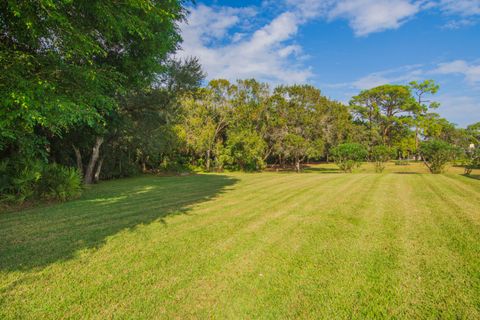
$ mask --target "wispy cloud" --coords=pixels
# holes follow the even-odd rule
[[[360,90],[369,89],[380,85],[392,83],[406,83],[410,81],[417,80],[421,79],[425,72],[422,68],[422,65],[409,65],[397,68],[375,72],[371,73],[352,82],[350,85],[352,87]]]
[[[397,29],[420,13],[428,11],[437,11],[447,18],[448,20],[443,27],[450,29],[456,29],[477,24],[480,13],[480,0],[286,0],[287,5],[296,8],[302,15],[306,19],[318,18],[330,21],[341,19],[347,20],[355,35],[360,37],[387,30]]]
[[[439,113],[451,121],[459,125],[464,127],[470,124],[472,124],[480,120],[480,97],[476,96],[461,95],[447,94],[442,94],[435,98],[440,103],[440,107],[438,110]]]
[[[480,64],[470,63],[463,60],[456,60],[449,62],[439,64],[438,67],[433,70],[432,69],[432,73],[441,74],[453,74],[462,75],[470,85],[475,86],[480,85]]]
[[[480,1],[476,0],[441,0],[438,4],[442,12],[446,14],[468,16],[480,15]]]
[[[440,107],[438,111],[441,115],[459,125],[464,126],[480,120],[480,77],[480,64],[476,61],[454,60],[435,64],[425,65],[418,64],[405,66],[371,73],[351,82],[345,83],[326,85],[327,88],[342,88],[354,95],[355,91],[368,89],[385,84],[406,84],[413,80],[417,80],[434,79],[441,84],[441,92],[446,92],[435,97],[436,101],[440,102]],[[452,81],[452,76],[460,77],[464,81]]]
[[[474,62],[469,62],[462,60],[455,60],[431,65],[425,65],[419,64],[402,66],[397,68],[373,72],[351,82],[336,84],[330,84],[329,87],[347,87],[361,90],[368,89],[384,84],[403,84],[415,80],[420,80],[437,76],[446,75],[454,75],[462,77],[466,84],[473,88],[479,89],[480,81],[480,63]]]
[[[421,10],[427,7],[427,1],[397,0],[295,0],[286,0],[287,5],[296,8],[299,13],[306,19],[320,18],[330,21],[341,19],[347,20],[355,35],[358,36],[366,36],[372,33],[398,28],[404,23],[416,15]]]

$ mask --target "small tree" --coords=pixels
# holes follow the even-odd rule
[[[477,148],[469,150],[466,155],[467,155],[467,162],[465,166],[465,174],[469,176],[472,172],[474,168],[476,168],[480,167],[480,148],[477,147]]]
[[[385,165],[391,158],[393,153],[391,148],[388,147],[384,145],[380,145],[372,147],[371,158],[374,161],[375,171],[381,173],[385,169]]]
[[[432,174],[437,174],[443,172],[447,163],[455,157],[456,151],[455,147],[448,143],[444,141],[440,140],[428,140],[430,141],[425,141],[420,144],[419,152],[425,164]]]
[[[332,154],[334,158],[335,162],[339,167],[339,168],[345,172],[352,172],[353,168],[361,166],[361,161],[365,160],[368,154],[367,151],[363,145],[356,143],[346,143],[339,145],[332,150]]]

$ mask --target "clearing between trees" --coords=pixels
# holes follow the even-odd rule
[[[422,165],[398,166],[389,163],[383,174],[375,174],[371,164],[352,174],[341,173],[332,165],[316,165],[299,174],[279,172],[202,174],[179,177],[146,176],[103,182],[88,189],[79,200],[17,212],[0,214],[0,319],[83,318],[272,318],[460,318],[469,319],[480,318],[480,183],[478,170],[468,177],[458,168],[450,168],[445,175],[428,175]]]

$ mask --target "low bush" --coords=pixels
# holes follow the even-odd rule
[[[444,141],[438,140],[428,140],[430,141],[425,141],[420,144],[419,152],[425,164],[431,173],[437,174],[443,172],[448,162],[454,159],[457,152],[456,148],[450,144]]]
[[[382,173],[385,168],[385,164],[390,160],[394,153],[392,149],[386,146],[383,145],[373,146],[371,153],[371,158],[374,163],[375,169],[375,171],[380,173],[381,171]]]
[[[332,155],[336,164],[340,167],[339,168],[345,172],[352,172],[353,168],[361,166],[361,162],[365,160],[368,154],[368,153],[364,146],[360,144],[356,143],[344,143],[346,144],[341,144],[336,147],[332,149]]]
[[[20,162],[22,161],[5,161],[0,164],[0,202],[11,204],[21,204],[26,201],[37,199],[54,200],[65,201],[77,197],[81,194],[82,186],[81,177],[77,170],[72,168],[61,166],[57,164],[46,164],[40,161]]]
[[[26,162],[10,160],[9,162],[8,160],[1,163],[0,168],[0,179],[1,183],[0,190],[0,201],[8,203],[17,203],[21,204],[25,201],[35,197],[37,193],[37,185],[41,177],[42,165],[40,162]]]
[[[44,166],[41,177],[38,184],[38,194],[40,198],[48,200],[57,200],[64,201],[78,197],[81,193],[82,189],[82,181],[79,172],[74,168],[66,167],[56,164],[50,164],[45,166]]]
[[[407,160],[396,160],[395,163],[395,165],[400,166],[405,166],[410,165],[410,162]]]

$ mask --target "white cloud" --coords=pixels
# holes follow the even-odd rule
[[[419,80],[424,72],[421,65],[410,65],[401,67],[372,73],[365,76],[349,84],[353,88],[361,90],[368,89],[385,84],[400,83],[407,83],[414,80]]]
[[[447,14],[456,14],[464,16],[469,16],[480,15],[480,0],[441,0],[439,4],[442,11]]]
[[[442,27],[445,29],[449,29],[451,30],[460,29],[460,28],[472,26],[477,24],[477,21],[474,20],[470,18],[461,18],[463,19],[450,20]]]
[[[419,12],[420,8],[420,4],[405,0],[344,0],[338,2],[328,15],[329,19],[342,18],[346,18],[357,36],[364,36],[374,32],[378,32],[390,29],[396,29],[409,19]]]
[[[475,62],[467,62],[463,60],[456,60],[427,66],[418,64],[404,66],[397,68],[379,71],[368,74],[352,82],[337,84],[330,84],[329,87],[348,87],[361,90],[368,89],[385,84],[404,84],[414,80],[420,80],[443,75],[457,75],[462,76],[470,87],[478,88],[480,83],[480,64],[476,64]]]
[[[476,16],[480,15],[480,0],[285,0],[286,4],[291,8],[295,8],[304,19],[321,18],[332,21],[338,19],[346,19],[353,30],[356,36],[367,36],[369,34],[398,28],[420,12],[436,10],[449,18],[444,27],[450,29],[456,29],[476,24],[478,20]]]
[[[266,24],[255,30],[249,30],[249,22],[255,15],[255,10],[251,8],[209,7],[202,4],[192,9],[187,23],[181,26],[182,34],[184,41],[182,45],[183,51],[178,52],[179,56],[197,56],[209,79],[218,78],[236,79],[254,77],[264,81],[289,83],[306,82],[311,75],[310,69],[293,61],[292,56],[301,54],[301,47],[291,42],[296,33],[301,22],[295,12],[285,11]]]
[[[476,25],[479,21],[478,17],[480,14],[480,0],[440,0],[437,4],[438,9],[445,16],[449,18],[443,27],[446,29],[457,29],[471,26]]]
[[[421,10],[430,6],[429,2],[417,0],[416,1],[410,0],[286,0],[287,5],[297,10],[304,19],[321,18],[331,21],[338,19],[346,19],[356,36],[365,36],[371,33],[379,32],[390,29],[396,29]]]
[[[480,64],[469,63],[463,60],[457,60],[453,61],[439,64],[437,68],[431,72],[433,73],[440,74],[459,74],[465,77],[468,83],[474,86],[480,83]]]
[[[303,48],[295,42],[295,36],[302,25],[314,19],[320,19],[331,21],[338,19],[346,19],[356,36],[366,36],[372,33],[398,28],[421,11],[436,10],[451,18],[450,22],[444,27],[455,28],[468,25],[480,11],[480,0],[291,0],[275,1],[263,0],[261,7],[249,7],[237,8],[221,6],[208,6],[201,4],[192,8],[187,23],[181,25],[184,42],[178,56],[197,56],[210,79],[223,77],[232,80],[252,77],[275,83],[292,83],[307,82],[312,76],[311,70],[305,63],[307,55],[303,54]],[[402,68],[372,73],[348,84],[340,84],[356,89],[364,89],[387,83],[399,83],[419,78],[424,74],[462,74],[470,85],[480,83],[480,65],[463,61],[454,61],[422,70],[421,67]],[[270,20],[263,15],[259,17],[258,10],[270,10]]]
[[[452,122],[464,127],[475,122],[479,121],[480,117],[480,97],[469,96],[463,95],[457,95],[443,94],[435,98],[436,101],[440,102],[440,107],[437,112]]]
[[[435,96],[434,100],[440,102],[440,107],[438,111],[442,116],[459,125],[464,126],[480,120],[480,91],[478,91],[480,82],[480,65],[475,62],[469,62],[462,60],[456,60],[430,65],[409,65],[397,68],[371,73],[354,81],[347,83],[328,85],[325,87],[334,88],[342,88],[351,92],[350,96],[357,94],[358,90],[368,89],[385,84],[406,84],[413,80],[419,81],[433,78],[436,82],[441,84],[441,88],[440,92],[449,92]],[[463,77],[468,85],[467,87],[460,81],[452,81],[452,75],[457,75]],[[346,98],[345,101],[350,100]]]

